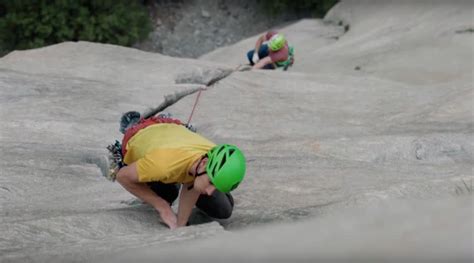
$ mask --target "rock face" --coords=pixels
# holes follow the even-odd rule
[[[151,11],[155,26],[147,40],[136,45],[137,48],[176,57],[189,57],[196,58],[217,48],[231,44],[260,32],[276,24],[285,23],[296,20],[303,15],[291,12],[285,12],[281,14],[270,15],[263,5],[251,0],[241,0],[237,1],[225,0],[196,0],[176,1],[167,0],[163,1],[149,1]]]
[[[121,47],[83,42],[61,44],[40,49],[12,53],[0,59],[1,140],[0,187],[1,222],[0,258],[2,262],[101,261],[147,261],[182,262],[187,259],[196,262],[312,262],[320,260],[358,262],[472,262],[473,108],[473,48],[472,1],[416,3],[389,1],[343,1],[332,9],[324,20],[305,20],[281,29],[296,48],[296,64],[288,71],[231,71],[245,62],[245,52],[254,45],[255,37],[209,53],[198,60],[173,58]],[[122,113],[131,110],[143,111],[162,102],[164,95],[205,84],[226,76],[203,92],[192,121],[201,133],[218,143],[226,142],[240,145],[249,161],[246,179],[235,192],[236,208],[230,219],[170,231],[159,223],[157,214],[147,205],[131,201],[131,196],[117,184],[112,184],[100,176],[94,160],[104,153],[106,145],[119,138],[118,123]],[[191,94],[168,109],[176,117],[187,120],[196,97]],[[205,221],[195,212],[192,222]]]

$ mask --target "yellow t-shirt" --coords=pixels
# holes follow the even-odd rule
[[[139,182],[146,182],[159,181],[165,183],[188,183],[193,181],[194,177],[189,175],[188,172],[193,163],[215,146],[214,143],[196,133],[189,131],[185,126],[174,124],[155,124],[142,129],[129,140],[126,146],[127,151],[124,160],[124,164],[130,164],[137,161],[137,169]]]

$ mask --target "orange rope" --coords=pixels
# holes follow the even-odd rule
[[[189,125],[191,120],[196,107],[202,90],[199,90],[199,91],[196,98],[192,111],[187,122],[188,126]]]

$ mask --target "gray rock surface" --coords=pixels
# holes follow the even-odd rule
[[[281,14],[270,15],[263,5],[252,0],[172,0],[161,0],[159,1],[148,1],[152,18],[154,22],[154,28],[146,40],[134,46],[140,49],[177,57],[187,57],[196,58],[217,48],[232,44],[281,23],[288,23],[296,20],[304,15],[288,11]]]
[[[302,221],[297,224],[278,224],[249,229],[235,233],[225,233],[217,238],[196,241],[196,240],[183,241],[183,245],[169,244],[138,249],[128,249],[126,253],[117,255],[109,254],[95,259],[101,262],[155,262],[153,258],[165,262],[311,262],[459,262],[469,262],[472,258],[472,232],[464,231],[472,226],[472,198],[463,198],[454,202],[447,200],[436,202],[425,202],[415,201],[410,203],[394,201],[383,205],[366,208],[354,208],[342,210],[328,216]]]
[[[288,71],[228,72],[245,62],[245,52],[254,45],[255,37],[210,53],[198,60],[174,58],[116,46],[82,42],[61,44],[39,49],[14,52],[0,59],[1,140],[0,185],[0,262],[58,262],[149,261],[182,262],[189,259],[194,262],[304,262],[325,261],[371,262],[473,262],[472,187],[473,173],[473,54],[472,15],[473,3],[469,1],[417,3],[367,0],[363,1],[342,1],[322,20],[304,20],[282,29],[297,48],[297,63]],[[157,214],[148,206],[136,201],[121,187],[102,178],[95,162],[105,151],[105,146],[119,138],[118,123],[122,113],[131,110],[143,111],[162,102],[164,96],[218,78],[223,71],[226,77],[203,92],[192,121],[201,133],[218,143],[227,142],[242,146],[248,160],[248,172],[244,182],[235,192],[236,208],[230,219],[170,231],[159,222]],[[176,117],[187,120],[196,96],[190,95],[167,109]],[[196,211],[192,222],[208,222]]]

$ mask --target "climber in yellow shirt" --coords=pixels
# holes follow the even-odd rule
[[[102,171],[106,177],[110,177],[111,171],[114,178],[128,191],[156,209],[164,223],[172,229],[186,225],[194,205],[212,218],[229,218],[233,209],[233,199],[229,192],[235,189],[243,179],[246,167],[244,155],[236,146],[225,144],[217,145],[200,135],[186,128],[179,120],[169,118],[153,117],[148,119],[143,119],[126,130],[122,143],[121,154],[123,158],[123,164],[115,170]],[[182,184],[177,215],[171,210],[171,205],[178,196],[180,186]]]

